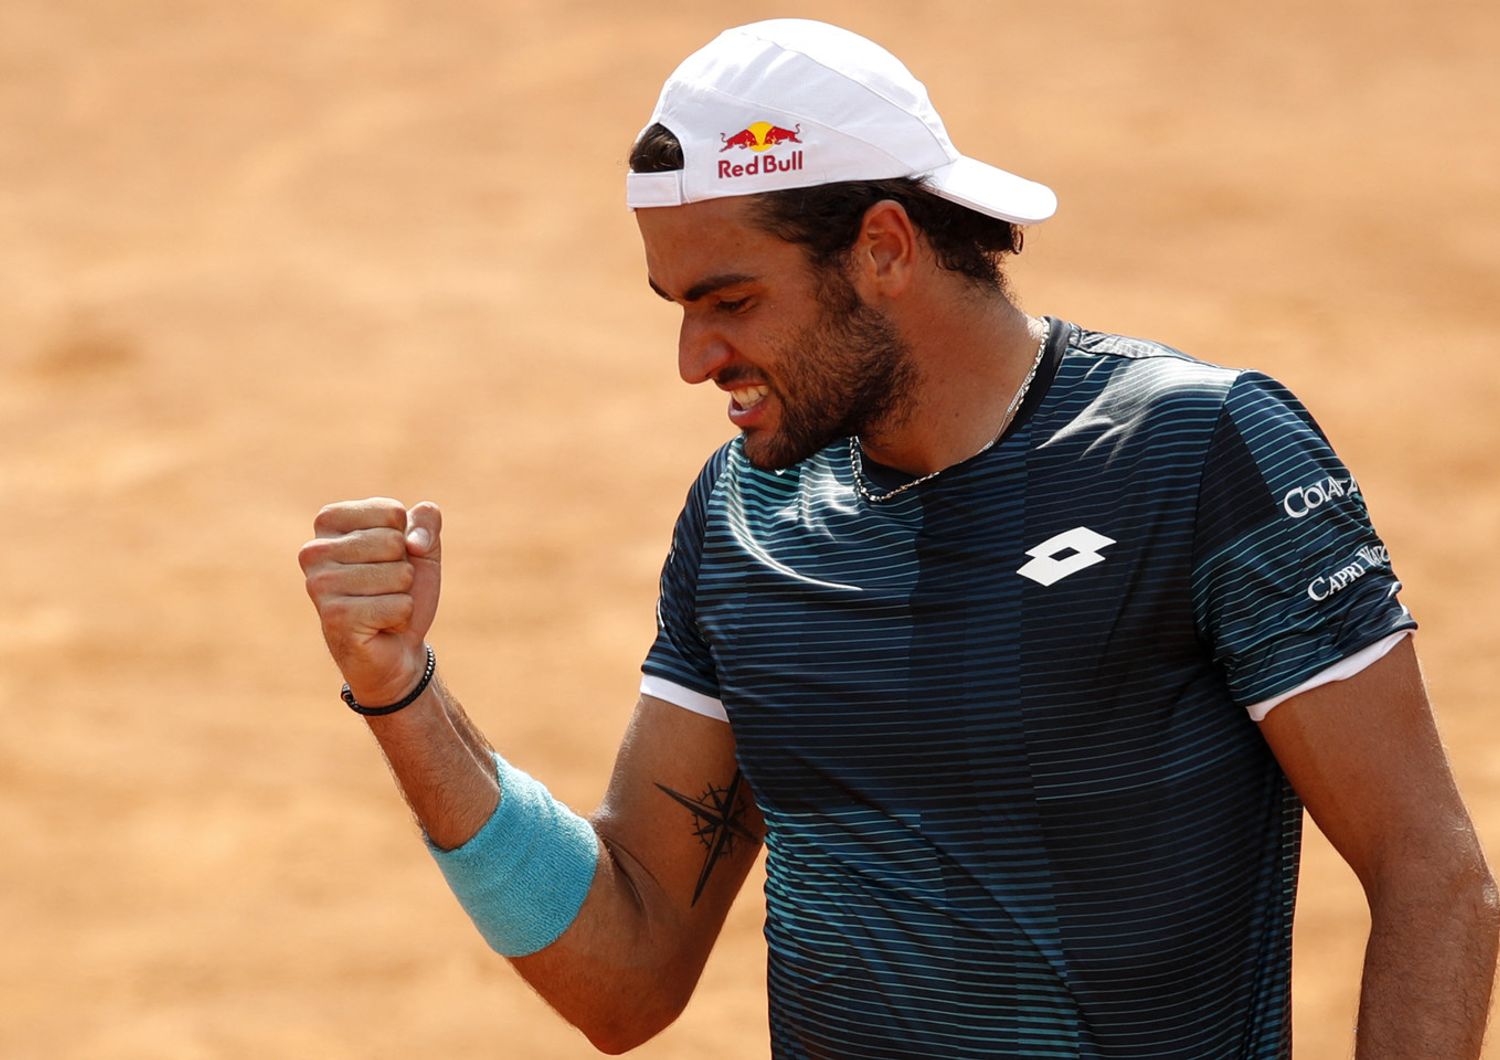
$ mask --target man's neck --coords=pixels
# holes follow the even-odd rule
[[[896,321],[910,345],[919,376],[913,398],[897,421],[861,435],[862,447],[870,459],[913,475],[928,474],[966,460],[990,444],[1007,426],[1007,410],[1031,371],[1046,335],[1046,321],[1030,318],[1000,293],[980,295],[971,288],[954,289],[947,285],[904,307]]]

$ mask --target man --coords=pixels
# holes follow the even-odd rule
[[[440,512],[379,499],[326,507],[301,560],[351,707],[366,715],[454,891],[493,947],[602,1050],[622,1052],[667,1026],[687,1001],[731,901],[765,839],[773,1051],[780,1057],[1278,1057],[1290,1054],[1290,930],[1304,804],[1363,881],[1373,916],[1360,1007],[1360,1057],[1474,1057],[1480,1048],[1496,951],[1496,891],[1437,739],[1392,568],[1351,477],[1300,403],[1271,379],[1196,362],[1168,348],[1024,314],[1010,298],[998,265],[1056,205],[1048,189],[957,154],[919,83],[888,52],[833,26],[783,19],[727,31],[674,72],[632,154],[627,201],[637,212],[652,289],[681,308],[680,373],[724,389],[739,436],[712,456],[688,495],[663,572],[657,639],[603,805],[585,822],[496,755],[439,679],[425,636],[438,606]]]

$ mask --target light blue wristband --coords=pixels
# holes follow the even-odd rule
[[[468,842],[448,852],[427,844],[452,891],[490,947],[508,958],[529,955],[551,944],[572,924],[587,894],[598,866],[598,841],[591,825],[552,797],[543,784],[494,755],[502,796],[492,816]]]

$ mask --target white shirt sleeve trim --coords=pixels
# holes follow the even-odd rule
[[[727,722],[727,714],[721,701],[657,676],[644,673],[640,687],[641,693],[667,702],[695,713]]]
[[[1293,697],[1322,685],[1351,678],[1384,656],[1404,637],[1413,632],[1408,629],[1393,633],[1374,643],[1335,663],[1293,688],[1247,708],[1252,721],[1260,722],[1279,704]]]

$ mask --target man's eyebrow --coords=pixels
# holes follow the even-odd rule
[[[682,301],[691,303],[724,288],[755,281],[756,277],[746,274],[733,273],[711,276],[695,284],[684,293]],[[652,290],[659,296],[668,301],[674,301],[673,297],[648,276],[648,282]]]

